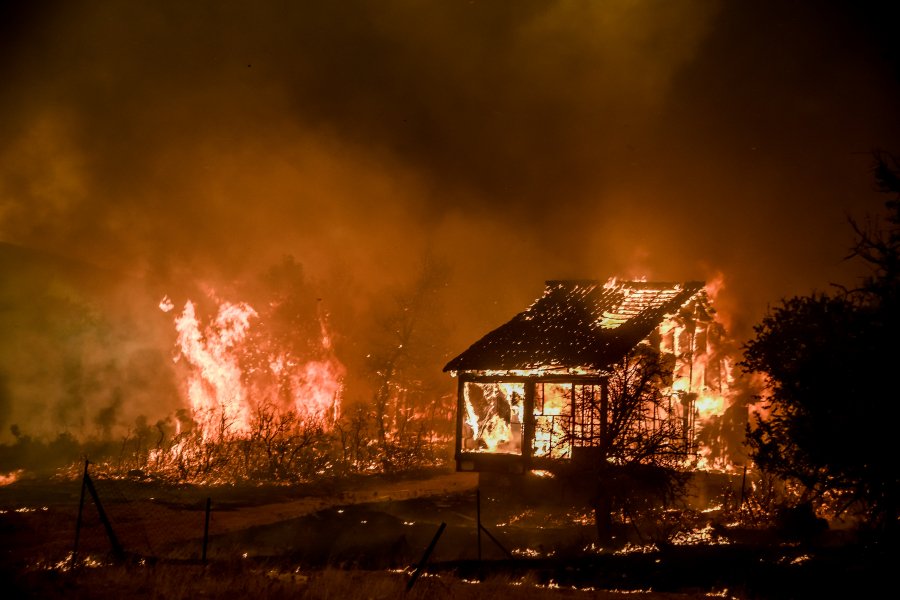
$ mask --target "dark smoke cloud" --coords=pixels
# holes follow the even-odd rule
[[[0,22],[0,240],[89,262],[159,284],[153,289],[250,277],[291,253],[314,276],[326,280],[343,270],[359,303],[409,279],[426,252],[442,257],[453,269],[448,346],[458,350],[529,303],[549,278],[635,276],[678,280],[725,276],[721,301],[742,336],[770,302],[839,281],[851,283],[857,272],[841,260],[852,239],[844,215],[879,210],[869,171],[872,148],[897,149],[900,138],[900,98],[895,13],[856,3],[706,2],[429,2],[356,0],[348,2],[87,2],[10,4]],[[111,419],[118,405],[108,398],[97,407]]]

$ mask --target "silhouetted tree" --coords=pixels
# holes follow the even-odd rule
[[[677,466],[683,459],[683,438],[682,419],[672,415],[659,419],[654,417],[666,413],[668,399],[663,393],[664,389],[671,385],[674,359],[673,355],[664,355],[649,346],[641,344],[637,346],[614,368],[609,380],[609,399],[607,436],[605,452],[606,458],[617,464],[641,463],[662,466]]]
[[[441,293],[449,280],[449,270],[446,264],[426,254],[419,271],[411,284],[395,294],[393,303],[378,320],[382,334],[377,344],[367,356],[374,389],[372,404],[383,466],[387,471],[415,461],[415,457],[421,457],[425,440],[434,429],[435,423],[425,423],[422,417],[435,414],[435,403],[441,400],[441,388],[447,385],[441,378],[435,384],[436,365],[445,359],[443,323],[440,314]]]
[[[863,225],[850,221],[858,239],[850,256],[864,260],[873,270],[858,288],[791,298],[769,312],[755,329],[755,336],[745,347],[744,370],[766,374],[770,394],[767,405],[747,434],[753,458],[764,470],[801,482],[805,488],[805,500],[819,500],[828,495],[837,500],[836,511],[854,510],[866,517],[871,524],[881,527],[896,527],[900,486],[896,461],[896,431],[898,420],[897,382],[893,379],[900,361],[900,211],[900,171],[894,158],[878,155],[875,173],[880,190],[891,194],[885,223],[871,218]]]
[[[598,402],[590,403],[588,420],[598,423],[605,420],[604,429],[594,428],[591,433],[569,432],[567,438],[576,443],[586,443],[597,450],[597,459],[587,465],[573,463],[570,484],[577,487],[589,486],[598,536],[601,543],[611,542],[613,535],[613,512],[627,512],[632,523],[638,511],[644,515],[668,506],[678,497],[683,495],[687,476],[677,469],[685,459],[685,428],[679,412],[669,414],[670,400],[664,392],[672,383],[674,357],[670,354],[663,354],[649,345],[639,344],[614,367],[608,383],[608,398],[605,408]]]

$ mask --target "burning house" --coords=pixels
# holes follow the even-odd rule
[[[590,280],[559,280],[546,282],[544,294],[524,311],[480,339],[443,368],[458,378],[455,456],[458,470],[520,473],[532,469],[555,470],[584,461],[640,460],[664,454],[671,464],[703,466],[705,452],[697,435],[706,418],[724,412],[730,381],[730,360],[722,350],[725,330],[716,319],[703,282],[670,283],[617,280],[605,282]]]

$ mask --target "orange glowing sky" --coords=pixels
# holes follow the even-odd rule
[[[900,58],[896,49],[897,10],[846,2],[514,2],[454,1],[226,2],[12,2],[0,10],[0,242],[90,263],[117,273],[164,283],[235,280],[260,271],[284,254],[293,255],[311,275],[329,281],[341,276],[361,303],[408,279],[425,254],[437,256],[449,266],[449,346],[458,350],[529,304],[548,279],[643,275],[668,281],[725,277],[720,301],[744,336],[768,306],[785,296],[855,281],[855,266],[842,261],[853,238],[845,219],[881,209],[870,173],[872,149],[900,152]]]

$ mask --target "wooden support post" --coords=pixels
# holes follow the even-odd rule
[[[407,592],[412,589],[426,564],[438,541],[446,527],[446,523],[442,522],[440,525],[438,530],[426,550],[411,577],[411,578],[406,587]]]
[[[570,406],[570,419],[566,430],[570,445],[570,459],[574,451],[573,449],[576,445],[580,445],[578,437],[576,435],[575,425],[576,421],[576,383],[571,383]],[[583,431],[581,433],[583,437]]]
[[[86,482],[88,475],[88,469],[89,461],[85,459],[81,490],[79,503],[78,514],[76,523],[75,536],[72,557],[72,561],[73,567],[76,563],[79,544],[83,513],[83,509],[85,500]]]
[[[530,470],[533,450],[535,430],[534,406],[536,390],[536,383],[533,381],[525,381],[525,394],[523,410],[523,427],[522,448],[523,466],[525,471]]]
[[[207,552],[209,532],[209,527],[211,507],[211,499],[212,498],[208,497],[206,502],[205,515],[205,520],[203,540],[202,553],[202,562],[205,564],[207,561]]]
[[[612,513],[611,500],[606,481],[601,481],[605,476],[611,444],[609,428],[609,386],[608,377],[604,377],[601,382],[600,415],[600,463],[597,467],[599,476],[596,482],[597,488],[594,502],[595,522],[597,528],[598,540],[604,545],[612,539]]]

